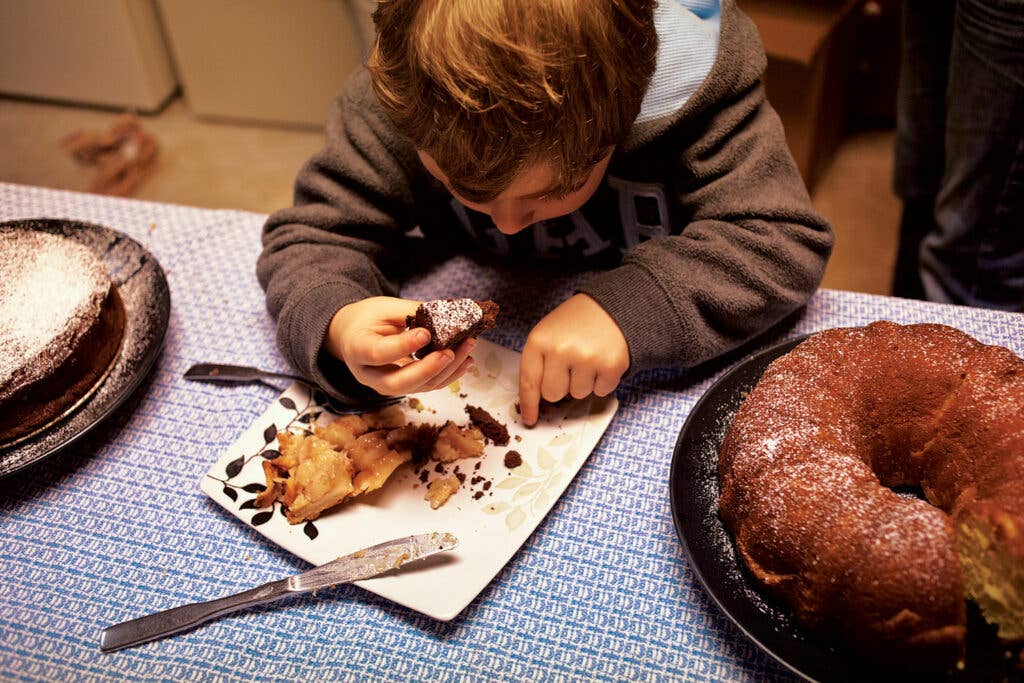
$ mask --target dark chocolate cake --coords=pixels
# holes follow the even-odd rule
[[[13,229],[0,231],[0,445],[9,445],[52,423],[86,397],[104,377],[119,349],[125,322],[124,309],[117,291],[97,258],[87,247],[63,236],[42,232]]]
[[[431,335],[431,341],[416,353],[418,357],[423,357],[434,351],[455,348],[465,339],[478,336],[482,333],[494,327],[500,307],[492,301],[476,301],[467,298],[455,299],[450,298],[425,302],[418,307],[414,316],[408,316],[406,323],[409,328],[421,327],[427,329]]]

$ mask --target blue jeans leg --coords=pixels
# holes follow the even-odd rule
[[[935,227],[923,240],[919,253],[922,285],[929,300],[1024,312],[1024,0],[957,0],[949,58],[944,145],[944,170],[935,203]]]
[[[934,205],[941,183],[945,161],[946,92],[953,22],[956,0],[904,0],[902,8],[902,44],[895,144],[894,191],[904,202],[896,261],[893,273],[892,295],[908,298],[925,299],[920,273],[919,254],[923,237],[935,230]]]

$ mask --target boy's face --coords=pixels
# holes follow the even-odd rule
[[[536,222],[569,214],[578,209],[589,200],[601,182],[610,161],[611,151],[591,169],[585,181],[578,189],[562,196],[552,196],[547,191],[554,183],[554,173],[547,164],[539,164],[531,167],[516,176],[508,188],[494,199],[485,203],[472,202],[462,197],[453,189],[450,181],[437,165],[432,157],[422,149],[417,151],[425,168],[449,190],[456,199],[469,208],[489,215],[500,232],[509,235],[515,234]]]

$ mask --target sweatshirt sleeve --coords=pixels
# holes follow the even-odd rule
[[[278,322],[277,343],[288,361],[300,372],[339,399],[357,399],[373,392],[355,381],[343,363],[321,351],[331,318],[343,306],[370,296],[398,294],[398,286],[384,267],[399,251],[403,236],[412,227],[414,170],[420,166],[413,148],[395,133],[373,97],[365,70],[356,73],[333,103],[327,119],[325,147],[302,168],[296,180],[294,206],[271,214],[262,231],[263,250],[257,262],[257,277],[266,294],[267,306]]]
[[[733,55],[724,63],[741,64],[740,73],[713,73],[691,103],[681,136],[675,183],[685,223],[681,233],[652,239],[628,251],[619,267],[596,276],[580,289],[601,304],[621,328],[630,348],[631,372],[657,367],[689,367],[711,359],[751,339],[807,302],[820,283],[833,241],[830,225],[813,210],[807,191],[788,150],[780,120],[766,100],[760,78],[765,59],[755,30],[743,14],[736,16],[740,32],[747,34],[720,46],[724,50],[737,50],[747,55]]]

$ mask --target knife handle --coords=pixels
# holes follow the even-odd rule
[[[288,595],[295,595],[306,591],[289,590],[287,579],[265,584],[250,590],[205,602],[183,605],[108,627],[101,632],[100,649],[104,652],[110,652],[148,642],[190,629],[212,619],[243,609],[273,601]]]

